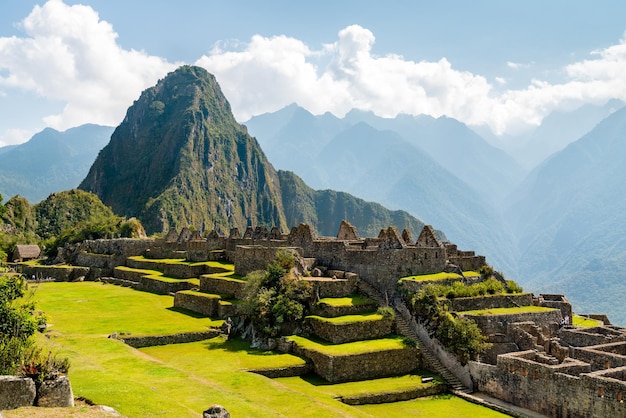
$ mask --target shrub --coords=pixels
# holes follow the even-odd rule
[[[5,275],[0,277],[0,375],[7,374],[15,374],[24,363],[30,359],[29,354],[34,348],[31,338],[38,328],[45,328],[46,319],[44,315],[35,313],[35,304],[24,299],[26,288],[26,283],[23,277]]]
[[[395,317],[395,313],[393,308],[389,307],[379,307],[377,310],[377,314],[381,315],[385,318],[393,318]]]
[[[299,280],[290,274],[290,270],[295,264],[295,257],[290,251],[278,251],[275,259],[270,263],[266,271],[255,271],[248,274],[244,291],[243,310],[255,328],[268,337],[273,337],[280,334],[282,324],[301,320],[304,316],[307,306],[313,295],[313,289],[310,282]]]
[[[522,293],[524,289],[513,280],[506,280],[507,293]]]

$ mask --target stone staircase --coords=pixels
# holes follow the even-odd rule
[[[429,349],[427,349],[425,344],[411,328],[407,321],[396,311],[395,321],[396,319],[396,329],[398,333],[416,342],[422,354],[424,366],[429,370],[441,376],[448,384],[452,392],[472,393],[472,389],[468,388],[451,372],[445,367]]]
[[[451,371],[447,369],[427,347],[425,343],[413,330],[408,323],[402,316],[396,307],[394,307],[396,332],[410,339],[416,343],[423,357],[423,364],[427,369],[440,375],[448,384],[452,392],[459,392],[467,394],[472,393],[473,389],[466,387]],[[389,306],[388,298],[383,296],[378,290],[362,279],[359,283],[359,289],[369,297],[377,301],[380,306]],[[402,303],[401,300],[394,300],[395,303]]]

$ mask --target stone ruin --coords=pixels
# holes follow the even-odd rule
[[[459,374],[465,374],[475,389],[511,403],[554,417],[585,416],[626,416],[623,399],[626,388],[626,329],[610,325],[606,316],[594,315],[596,319],[604,320],[604,325],[591,328],[577,328],[564,323],[564,318],[573,318],[571,303],[562,295],[544,294],[534,298],[531,293],[474,298],[462,298],[448,301],[450,311],[468,311],[501,307],[540,306],[551,309],[538,313],[474,316],[469,315],[488,337],[492,347],[477,361],[471,361]],[[179,233],[171,229],[163,239],[128,239],[88,241],[68,246],[59,253],[65,262],[89,271],[80,273],[89,278],[104,276],[133,255],[143,255],[148,258],[184,258],[190,261],[229,261],[235,264],[235,273],[243,276],[252,271],[265,268],[278,249],[289,249],[299,255],[305,269],[311,268],[311,277],[329,273],[343,277],[347,272],[391,299],[398,294],[398,278],[442,272],[476,271],[486,264],[485,257],[477,255],[472,251],[460,251],[455,244],[442,241],[432,226],[425,226],[415,242],[406,229],[401,233],[394,227],[382,229],[376,238],[362,238],[349,222],[343,220],[336,237],[319,236],[311,225],[301,224],[284,235],[278,228],[247,227],[243,234],[234,227],[226,237],[213,230],[205,239],[196,231],[184,229]],[[201,281],[201,292],[213,293],[206,281]],[[356,286],[350,280],[340,279],[334,284],[349,286]],[[193,271],[187,276],[180,272],[180,277],[196,277]],[[220,309],[216,301],[212,314]]]

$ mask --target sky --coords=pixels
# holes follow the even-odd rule
[[[182,64],[200,65],[215,75],[240,123],[257,114],[276,111],[294,102],[316,114],[330,112],[340,117],[355,107],[389,118],[401,113],[453,117],[473,127],[488,126],[495,134],[511,136],[532,129],[554,110],[572,110],[586,103],[601,104],[612,98],[626,100],[626,3],[614,1],[462,1],[330,1],[300,2],[294,1],[128,0],[1,0],[0,13],[0,146],[22,143],[47,126],[61,130],[87,123],[115,126],[122,121],[127,109],[142,92]]]

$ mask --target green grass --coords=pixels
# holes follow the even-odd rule
[[[457,279],[462,279],[461,275],[455,273],[441,272],[437,273],[422,275],[409,276],[401,278],[400,281],[410,280],[415,281],[429,281],[434,280]],[[480,273],[473,271],[467,271],[462,273],[466,277],[480,277]]]
[[[572,320],[573,324],[572,325],[580,327],[595,327],[600,325],[600,322],[596,320],[589,318],[584,317],[577,315],[573,315]]]
[[[328,342],[309,339],[295,335],[287,338],[293,341],[301,347],[316,351],[331,356],[339,356],[359,354],[379,351],[394,350],[407,348],[402,337],[393,337],[371,340],[366,340],[340,344],[333,344]]]
[[[343,316],[330,318],[312,315],[306,317],[330,323],[337,325],[344,325],[357,323],[361,322],[378,321],[382,320],[384,317],[383,315],[375,313],[370,313],[366,314],[346,315]]]
[[[176,264],[188,265],[193,266],[202,265],[206,265],[212,267],[217,267],[229,270],[234,272],[234,265],[230,263],[215,261],[192,262],[185,259],[155,259],[147,258],[143,256],[132,256],[127,258],[136,261],[151,263]]]
[[[459,315],[474,315],[478,316],[497,315],[517,314],[530,313],[538,313],[543,312],[554,311],[555,309],[551,308],[536,306],[522,306],[524,307],[502,308],[494,308],[479,310],[474,310],[468,311],[458,312]]]
[[[75,396],[81,396],[100,404],[109,405],[127,417],[154,417],[158,416],[197,417],[209,406],[216,403],[224,405],[234,417],[296,417],[336,417],[409,416],[417,412],[413,408],[431,403],[400,403],[387,404],[377,410],[346,405],[333,398],[338,394],[368,392],[372,390],[408,386],[413,384],[411,377],[336,385],[329,385],[317,378],[292,378],[270,379],[243,370],[282,367],[303,364],[303,360],[295,356],[250,349],[248,344],[239,340],[228,341],[221,337],[201,342],[154,347],[137,350],[106,336],[113,332],[129,332],[133,335],[154,335],[203,330],[222,323],[206,318],[190,316],[172,309],[173,298],[134,290],[129,288],[90,282],[75,283],[46,283],[30,286],[36,289],[35,298],[39,308],[47,313],[51,330],[46,338],[39,334],[39,342],[71,358],[70,376]],[[449,412],[464,412],[467,403],[451,398],[437,402],[437,408],[429,410],[429,416],[461,416]],[[472,416],[496,417],[500,414],[472,405]],[[386,344],[400,346],[402,341],[391,339]],[[447,403],[455,403],[454,407],[446,409]]]
[[[507,415],[488,409],[479,406],[464,400],[460,398],[449,395],[438,396],[401,402],[393,404],[383,404],[365,405],[354,407],[360,411],[378,417],[394,418],[411,417],[443,417],[466,418],[478,418],[507,417]],[[388,405],[394,405],[394,408],[387,408]]]
[[[185,290],[176,292],[178,294],[187,294],[209,299],[221,299],[221,296],[216,294],[212,294],[191,290]]]
[[[371,304],[377,304],[374,300],[362,295],[349,295],[351,296],[340,298],[323,298],[318,301],[318,305],[325,305],[335,307],[360,306]]]

